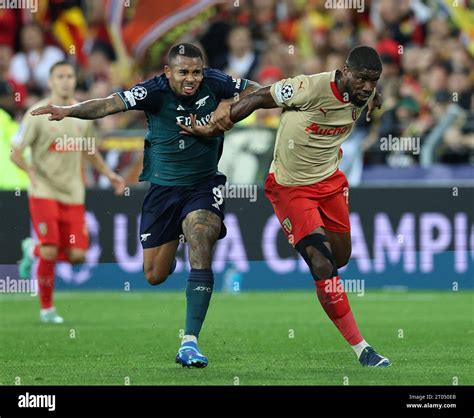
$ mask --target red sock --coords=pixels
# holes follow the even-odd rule
[[[338,276],[331,279],[316,281],[316,293],[321,304],[326,313],[336,326],[342,335],[351,346],[360,343],[363,339],[360,333],[350,307],[347,296]]]
[[[52,298],[54,286],[54,273],[55,261],[51,261],[40,258],[39,260],[37,272],[39,292],[40,304],[42,309],[47,309],[53,307]]]

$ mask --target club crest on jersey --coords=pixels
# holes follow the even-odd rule
[[[130,90],[136,100],[143,100],[147,95],[147,89],[142,86],[135,86]]]
[[[289,234],[292,232],[292,224],[289,218],[287,217],[282,221],[282,225],[285,231]]]
[[[47,233],[47,224],[45,223],[39,223],[38,227],[39,233],[43,236],[45,236]]]
[[[194,103],[197,105],[197,109],[199,109],[201,107],[205,106],[206,102],[206,101],[209,97],[209,95],[205,97],[200,99]]]

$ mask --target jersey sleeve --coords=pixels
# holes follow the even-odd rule
[[[30,109],[26,112],[24,117],[17,131],[13,136],[11,141],[13,146],[17,148],[25,148],[33,144],[37,136],[38,131],[37,126],[38,118],[40,117],[30,115]]]
[[[237,94],[241,92],[246,88],[248,84],[248,80],[243,78],[234,78],[220,70],[208,68],[204,68],[204,78],[211,88],[216,95],[218,99],[228,99],[233,97]]]
[[[132,110],[138,110],[156,112],[160,109],[163,101],[163,83],[155,78],[144,81],[137,84],[127,90],[121,91],[116,93],[122,100],[126,107],[125,111]]]
[[[270,92],[277,105],[284,108],[293,108],[305,110],[314,104],[314,91],[313,94],[313,98],[311,97],[310,78],[306,75],[299,75],[293,78],[283,79],[271,85]]]

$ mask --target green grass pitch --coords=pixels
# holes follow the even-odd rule
[[[271,292],[251,292],[234,295],[215,293],[200,339],[201,350],[209,357],[210,363],[206,369],[185,369],[173,362],[179,343],[179,333],[184,324],[185,293],[154,290],[147,292],[56,292],[56,304],[58,311],[67,321],[62,325],[39,324],[38,298],[27,295],[0,295],[0,385],[229,385],[420,385],[474,385],[473,354],[473,291],[435,292],[415,291],[405,292],[367,291],[364,297],[349,296],[354,313],[364,336],[378,351],[392,360],[393,366],[388,369],[363,369],[350,349],[322,310],[313,291]]]

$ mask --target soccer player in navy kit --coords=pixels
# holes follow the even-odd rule
[[[223,135],[204,139],[182,134],[178,122],[184,125],[191,125],[190,113],[195,114],[199,125],[208,123],[219,102],[239,95],[243,96],[259,88],[258,84],[244,79],[234,79],[221,71],[203,67],[202,52],[192,44],[177,44],[170,49],[164,74],[138,84],[128,90],[113,94],[106,98],[89,100],[72,106],[46,106],[33,110],[32,115],[51,114],[49,120],[60,120],[66,117],[85,119],[96,119],[122,111],[135,110],[145,111],[148,125],[144,148],[144,164],[140,179],[151,183],[143,203],[140,230],[141,241],[144,251],[144,274],[150,284],[157,285],[164,282],[176,266],[175,256],[181,233],[189,245],[189,259],[191,270],[186,290],[187,303],[185,335],[175,361],[187,367],[206,367],[209,360],[199,350],[197,340],[206,315],[213,289],[212,250],[216,241],[227,235],[224,223],[224,201],[219,188],[226,183],[226,177],[217,171],[217,166],[222,150]]]

